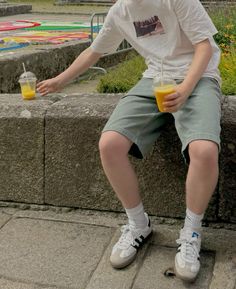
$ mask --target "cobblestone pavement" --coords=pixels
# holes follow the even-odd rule
[[[150,242],[143,247],[133,264],[122,270],[114,270],[109,263],[109,256],[113,245],[116,241],[120,233],[120,226],[126,222],[125,214],[93,211],[55,207],[6,203],[2,202],[0,206],[0,289],[112,289],[168,289],[172,288],[179,289],[183,288],[206,289],[235,289],[236,273],[236,236],[235,225],[215,224],[204,229],[201,259],[201,271],[195,283],[191,284],[185,283],[173,276],[166,277],[164,273],[168,269],[172,270],[176,246],[175,241],[182,223],[178,220],[158,218],[151,215],[151,219],[154,229],[154,234]]]

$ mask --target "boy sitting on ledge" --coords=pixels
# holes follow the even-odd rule
[[[182,279],[192,281],[196,278],[200,268],[199,254],[201,243],[201,224],[204,214],[217,183],[218,177],[218,157],[220,142],[220,100],[221,96],[218,66],[220,58],[220,52],[212,36],[218,32],[199,0],[118,0],[110,10],[101,31],[89,48],[82,52],[69,68],[54,78],[40,82],[37,86],[39,92],[43,95],[58,91],[74,78],[83,73],[91,66],[95,64],[104,53],[114,53],[124,38],[144,57],[148,67],[139,83],[128,92],[119,102],[103,130],[99,144],[101,159],[105,174],[123,206],[128,217],[128,223],[124,228],[121,236],[111,252],[110,260],[113,267],[122,268],[133,262],[138,250],[151,234],[152,230],[149,218],[143,207],[139,191],[138,180],[128,157],[128,153],[142,159],[148,152],[159,135],[170,113],[174,116],[176,129],[182,143],[182,153],[189,165],[186,181],[186,218],[178,240],[179,247],[175,259],[175,272]],[[166,96],[164,103],[164,113],[158,110],[152,89],[153,78],[161,72],[161,59],[163,59],[165,72],[171,75],[176,81],[175,92]]]

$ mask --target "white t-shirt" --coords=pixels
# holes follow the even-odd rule
[[[193,45],[198,43],[208,38],[213,48],[213,55],[203,76],[215,78],[219,83],[221,79],[219,74],[218,67],[220,59],[220,51],[213,38],[217,31],[214,25],[199,0],[118,0],[111,8],[106,18],[102,29],[91,45],[92,50],[99,53],[110,53],[115,52],[117,48],[124,38],[127,40],[139,54],[143,56],[148,68],[142,75],[147,78],[152,78],[160,73],[161,65],[161,58],[164,62],[164,71],[170,74],[176,79],[183,79],[185,76],[192,61],[194,50]]]

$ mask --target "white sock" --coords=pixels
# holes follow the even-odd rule
[[[199,234],[201,229],[202,224],[202,220],[204,216],[204,214],[199,215],[194,213],[190,210],[187,207],[186,211],[186,215],[185,219],[184,228],[188,228],[192,230],[193,231],[197,231]]]
[[[124,208],[128,217],[130,227],[133,228],[141,228],[141,229],[146,227],[147,225],[147,219],[144,213],[144,210],[143,205],[141,202],[139,205],[133,208],[129,209]]]

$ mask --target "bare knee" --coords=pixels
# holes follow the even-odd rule
[[[218,145],[215,143],[211,141],[203,140],[196,140],[198,141],[194,141],[189,144],[189,149],[190,163],[193,162],[207,166],[211,167],[214,166],[218,166]]]
[[[130,148],[132,144],[132,142],[124,136],[116,132],[112,131],[107,131],[109,132],[104,132],[101,136],[99,143],[99,149],[101,157],[101,158],[112,159],[123,156],[127,155]]]

